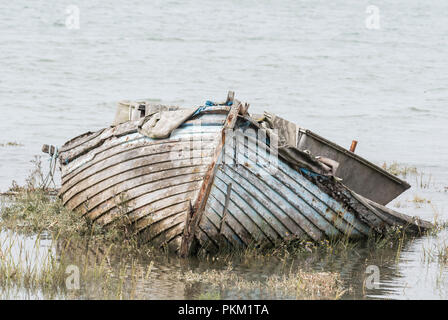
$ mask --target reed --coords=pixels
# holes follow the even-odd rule
[[[208,292],[202,293],[199,295],[197,299],[200,300],[221,300],[221,295],[219,291],[211,291],[213,292]]]
[[[406,177],[409,175],[417,175],[418,171],[416,167],[414,166],[409,166],[395,162],[392,163],[388,165],[385,161],[382,166],[383,169],[392,174],[398,176]]]
[[[0,143],[0,147],[19,147],[24,145],[20,143],[18,143],[14,141],[15,142],[12,142]]]
[[[340,299],[349,289],[345,288],[339,274],[332,272],[324,272],[308,271],[300,269],[281,275],[273,275],[269,276],[264,280],[249,280],[242,277],[233,271],[233,267],[229,264],[225,269],[221,270],[211,269],[200,272],[196,272],[191,270],[184,272],[178,272],[176,278],[180,281],[188,283],[205,283],[219,290],[223,290],[231,288],[240,293],[256,290],[263,294],[267,294],[281,298],[310,299]]]

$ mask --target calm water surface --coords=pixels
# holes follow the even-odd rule
[[[0,191],[6,190],[14,179],[22,183],[32,166],[30,161],[44,143],[59,145],[82,132],[99,129],[112,123],[118,100],[148,98],[157,102],[187,106],[203,104],[207,100],[222,100],[230,89],[236,91],[237,98],[251,104],[250,112],[272,111],[347,147],[354,138],[359,141],[357,153],[378,164],[395,161],[418,168],[424,177],[406,177],[413,187],[389,205],[405,213],[433,220],[435,214],[442,220],[448,219],[448,59],[447,1],[374,1],[380,13],[380,30],[366,29],[366,9],[370,2],[357,0],[323,1],[197,1],[190,3],[179,1],[75,1],[80,11],[80,30],[71,30],[66,27],[66,9],[73,1],[31,1],[19,0],[7,2],[0,11],[0,130]],[[345,280],[356,288],[347,298],[448,298],[447,267],[434,261],[424,261],[424,250],[446,241],[446,234],[442,233],[435,237],[428,237],[407,243],[397,258],[392,254],[387,258],[359,252],[348,262],[341,258],[328,265],[317,261],[313,269],[339,271]],[[147,298],[194,298],[204,287],[191,288],[171,279],[170,272],[185,267],[184,262],[174,259],[154,261],[159,277],[144,286]],[[380,289],[363,292],[361,288],[365,269],[368,264],[379,265],[382,274]],[[274,260],[271,267],[234,265],[234,271],[246,277],[261,277],[267,272],[281,272]],[[221,292],[221,298],[234,298],[238,292]],[[412,202],[415,196],[430,200],[422,205]],[[196,261],[187,268],[212,268]],[[257,298],[257,293],[251,292],[242,297]],[[18,142],[19,147],[4,146],[9,142]]]

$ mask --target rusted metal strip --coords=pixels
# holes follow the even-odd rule
[[[205,176],[195,204],[194,204],[190,219],[190,223],[186,224],[182,241],[181,248],[179,253],[182,258],[190,255],[195,233],[195,230],[201,219],[214,178],[217,167],[217,163],[222,152],[226,137],[226,131],[234,128],[240,111],[243,105],[238,100],[234,100],[233,104],[228,114],[225,124],[222,129],[221,135],[221,139],[216,147],[213,159]]]

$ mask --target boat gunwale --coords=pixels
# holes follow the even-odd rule
[[[407,190],[411,187],[409,183],[392,174],[359,155],[346,149],[339,145],[319,135],[308,129],[303,128],[299,127],[299,131],[316,139],[325,144],[331,146],[331,147],[360,162],[368,167],[389,178],[398,184],[405,186],[406,188],[402,193]]]

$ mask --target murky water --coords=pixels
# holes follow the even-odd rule
[[[14,179],[22,183],[32,166],[30,161],[44,143],[60,145],[70,138],[83,132],[101,128],[111,123],[117,100],[149,98],[162,103],[197,106],[208,100],[222,100],[229,89],[235,90],[238,99],[251,103],[251,112],[273,111],[348,148],[352,139],[360,141],[356,152],[378,164],[395,161],[416,167],[425,175],[406,177],[413,187],[389,205],[402,212],[432,220],[436,213],[441,220],[448,219],[448,125],[448,60],[448,25],[446,21],[448,2],[441,0],[424,3],[416,0],[376,1],[380,16],[380,30],[366,29],[366,9],[370,2],[354,0],[326,1],[196,1],[192,3],[177,1],[77,1],[81,27],[74,31],[66,27],[66,8],[72,1],[32,1],[18,0],[9,2],[0,9],[0,104],[1,108],[0,163],[0,190],[5,191]],[[358,251],[348,260],[338,256],[329,264],[317,259],[309,264],[315,269],[338,271],[354,289],[346,298],[448,298],[447,266],[424,258],[425,249],[446,241],[446,234],[408,242],[398,256],[395,252],[376,254]],[[162,258],[154,262],[154,271],[158,276],[142,285],[145,298],[194,298],[207,289],[207,285],[187,285],[170,277],[171,272],[184,268],[206,268],[217,267],[194,261],[186,262],[172,258]],[[284,272],[278,261],[273,260],[268,268],[264,265],[234,265],[234,271],[247,278],[262,277],[268,272]],[[372,264],[380,267],[380,289],[361,290],[366,267]],[[220,298],[258,297],[257,292],[241,294],[231,290],[220,292]],[[423,203],[412,202],[415,196],[428,200]],[[18,142],[19,146],[5,146],[9,142]]]

